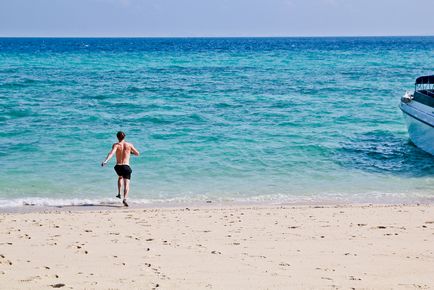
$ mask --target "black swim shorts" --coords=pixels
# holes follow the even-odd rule
[[[129,165],[116,165],[114,168],[118,176],[122,176],[123,178],[130,179],[131,177],[132,170]]]

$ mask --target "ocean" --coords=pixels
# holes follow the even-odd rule
[[[262,202],[281,203],[344,202],[363,203],[428,202],[434,199],[434,157],[420,150],[410,142],[398,103],[405,90],[413,90],[415,77],[434,73],[434,37],[331,37],[327,38],[0,38],[0,207],[35,205],[76,205],[115,202],[116,184],[113,159],[104,169],[100,165],[116,139],[116,131],[122,130],[141,153],[141,157],[132,157],[131,202],[141,204],[191,203],[208,201],[217,202]]]

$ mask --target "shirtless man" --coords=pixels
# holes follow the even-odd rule
[[[107,163],[113,156],[116,152],[116,158],[117,162],[114,168],[118,176],[118,193],[117,198],[121,198],[121,187],[123,182],[124,189],[123,204],[126,206],[128,206],[127,202],[126,202],[129,190],[129,185],[132,171],[129,165],[129,160],[131,154],[139,156],[139,151],[131,143],[125,142],[125,133],[120,130],[117,134],[117,138],[119,142],[112,145],[112,150],[108,154],[105,160],[101,164],[101,166],[105,166]]]

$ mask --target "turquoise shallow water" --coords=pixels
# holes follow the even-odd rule
[[[131,198],[137,202],[199,201],[203,199],[249,201],[301,201],[342,200],[356,202],[383,202],[428,200],[434,197],[434,158],[410,144],[398,103],[405,90],[411,90],[416,76],[434,73],[434,37],[412,37],[408,38],[269,38],[151,39],[0,39],[0,206],[20,205],[26,202],[40,204],[62,204],[111,200],[115,192],[114,162],[107,169],[99,166],[115,139],[116,130],[123,130],[143,155],[132,160],[133,172]]]

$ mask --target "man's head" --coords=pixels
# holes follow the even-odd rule
[[[125,136],[126,136],[124,132],[120,131],[119,131],[116,136],[117,136],[117,137],[119,141],[119,142],[123,140],[124,140]]]

